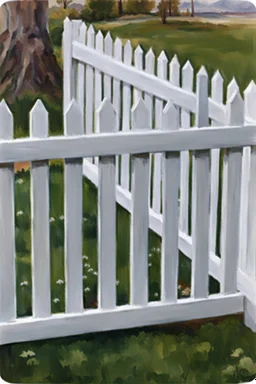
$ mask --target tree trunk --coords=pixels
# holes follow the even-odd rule
[[[194,0],[191,0],[191,17],[194,17],[195,16],[194,7]]]
[[[62,72],[58,64],[52,48],[47,29],[48,27],[48,0],[22,0],[18,1],[9,2],[5,4],[7,29],[0,36],[0,94],[6,98],[11,102],[17,97],[27,91],[40,92],[57,97],[61,97],[62,81]]]
[[[172,0],[169,0],[168,4],[169,10],[169,15],[171,18],[172,14]]]
[[[123,14],[123,5],[122,0],[118,0],[118,14],[120,18]]]

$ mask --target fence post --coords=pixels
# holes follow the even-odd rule
[[[0,208],[1,212],[0,217],[0,242],[1,246],[0,259],[0,322],[12,320],[16,318],[16,287],[15,264],[15,231],[14,208],[14,168],[13,164],[1,164],[0,171]],[[0,140],[13,140],[13,117],[4,99],[0,104]]]
[[[235,293],[237,290],[237,271],[239,252],[239,246],[240,240],[239,236],[240,220],[241,194],[242,153],[243,149],[241,148],[225,149],[224,156],[224,161],[225,173],[223,173],[222,218],[222,243],[221,266],[221,293]],[[229,125],[241,125],[241,129],[244,122],[244,103],[239,92],[237,90],[227,102],[227,120]]]
[[[191,286],[192,296],[195,298],[206,298],[208,295],[208,289],[209,241],[209,217],[210,183],[210,150],[204,150],[202,151],[194,151],[193,155],[192,202],[192,279]],[[208,74],[203,66],[197,75],[197,94],[196,127],[205,127],[209,125],[208,100]]]
[[[105,309],[110,309],[116,307],[116,198],[115,194],[116,190],[115,169],[115,156],[99,157],[98,202],[98,303],[100,308]],[[116,114],[112,105],[108,99],[104,99],[96,114],[97,118],[98,131],[101,133],[115,132],[116,128]]]
[[[49,171],[48,161],[31,162],[31,210],[32,232],[32,301],[33,315],[36,317],[48,317],[51,313],[51,293],[50,270],[50,246],[49,223]],[[38,100],[30,113],[30,136],[34,138],[48,138],[48,114],[42,102]]]
[[[82,223],[83,201],[83,181],[82,159],[65,159],[64,175],[65,195],[64,194],[65,236],[65,263],[66,313],[81,312],[83,308],[82,251]],[[70,105],[64,116],[64,131],[66,136],[73,135],[80,135],[84,134],[83,127],[82,113],[74,99]]]
[[[177,300],[178,272],[179,248],[178,249],[179,227],[179,207],[178,200],[180,181],[180,152],[166,152],[163,156],[163,196],[162,200],[163,204],[163,219],[162,242],[161,282],[161,297],[162,301],[173,301]],[[168,102],[163,112],[163,122],[162,129],[167,130],[179,130],[179,109],[170,102]]]
[[[131,220],[131,226],[130,239],[131,243],[130,248],[130,288],[131,292],[130,297],[132,305],[146,305],[148,301],[148,239],[149,217],[149,154],[144,154],[140,155],[132,156],[132,197]],[[140,99],[136,105],[132,109],[132,128],[134,131],[138,130],[147,129],[149,122],[149,113],[142,99]]]

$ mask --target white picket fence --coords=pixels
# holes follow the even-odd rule
[[[165,323],[211,317],[244,312],[246,324],[255,330],[256,295],[255,220],[256,161],[255,86],[252,82],[242,98],[234,80],[228,88],[228,100],[225,105],[221,102],[222,80],[218,72],[212,79],[212,96],[208,98],[208,75],[203,67],[196,76],[196,94],[192,89],[193,72],[190,63],[183,68],[183,89],[178,86],[179,63],[176,57],[171,63],[171,76],[166,80],[142,70],[143,65],[134,60],[136,67],[122,63],[120,51],[117,60],[110,56],[110,34],[104,41],[100,33],[97,41],[109,55],[93,49],[92,26],[86,31],[84,23],[65,21],[64,40],[64,136],[48,137],[48,119],[47,112],[41,102],[37,102],[30,114],[30,138],[13,140],[13,118],[4,100],[0,105],[0,244],[0,344]],[[14,162],[31,161],[32,281],[32,317],[17,318],[16,297],[14,195]],[[51,314],[49,228],[49,159],[65,159],[64,174],[65,178],[64,213],[65,238],[65,313]],[[98,309],[84,309],[83,302],[82,267],[82,183],[84,174],[98,186]],[[121,306],[116,306],[116,201],[131,213],[130,239],[130,304]],[[159,301],[148,302],[148,227],[162,237],[161,264],[161,296]],[[192,260],[191,298],[181,299],[177,297],[179,249]],[[222,205],[221,232],[221,257],[216,255],[217,209],[219,197]],[[192,234],[188,232],[189,207],[189,150],[192,154],[192,200],[191,204]],[[209,274],[220,282],[220,294],[208,294]],[[225,149],[223,161],[222,196],[218,196],[220,149]],[[154,57],[151,50],[146,61],[152,72]],[[150,201],[150,184],[153,179],[152,205]],[[167,60],[162,53],[157,63],[164,61],[166,67]],[[195,128],[190,121],[191,113],[196,117]],[[130,44],[126,42],[126,51],[132,52]],[[137,49],[139,57],[143,58],[142,50]]]

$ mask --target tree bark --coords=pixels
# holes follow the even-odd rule
[[[118,0],[118,12],[120,18],[123,14],[123,5],[122,0]]]
[[[27,91],[40,92],[57,97],[61,97],[62,81],[62,72],[58,64],[52,48],[48,32],[48,0],[22,0],[7,3],[5,4],[7,25],[7,29],[0,36],[0,94],[6,98],[11,102],[17,97]]]
[[[191,0],[191,17],[194,17],[195,16],[194,7],[194,0]]]
[[[170,18],[172,15],[172,0],[170,0],[168,1],[169,13]]]

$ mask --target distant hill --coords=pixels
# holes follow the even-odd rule
[[[219,13],[224,13],[228,12],[233,13],[256,13],[256,8],[254,4],[249,1],[244,1],[236,0],[238,1],[230,0],[219,0],[219,1],[209,4],[211,3],[204,3],[199,1],[195,1],[194,3],[195,7],[195,12],[198,13],[208,12]],[[185,1],[181,3],[180,8],[182,10],[190,9],[191,7],[191,2],[189,1]]]

